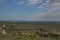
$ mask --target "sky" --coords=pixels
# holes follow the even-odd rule
[[[60,21],[60,0],[0,0],[0,20],[9,21]]]

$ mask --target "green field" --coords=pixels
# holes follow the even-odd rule
[[[19,23],[13,22],[0,22],[0,40],[60,40],[60,22],[19,22],[21,23],[17,22]]]

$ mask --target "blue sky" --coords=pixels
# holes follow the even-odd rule
[[[60,0],[0,0],[0,20],[13,21],[60,21]]]

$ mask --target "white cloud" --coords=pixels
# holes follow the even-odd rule
[[[60,13],[51,13],[49,14],[43,15],[42,18],[43,19],[47,21],[60,21]]]
[[[48,3],[51,1],[49,0],[44,1]]]
[[[49,1],[53,4],[49,5],[51,6],[51,9],[47,10],[51,12],[52,11],[56,11],[60,9],[60,0],[52,0],[54,1],[51,0]]]
[[[30,1],[32,1],[35,2],[39,0],[27,0]]]
[[[55,4],[51,4],[51,9],[47,11],[56,11],[60,9],[60,3],[53,3]]]
[[[20,1],[19,0],[18,5],[21,5],[25,3],[25,1]]]
[[[28,4],[35,5],[33,4],[38,4],[39,2],[39,0],[28,0]]]
[[[60,2],[60,0],[50,0],[51,4],[52,3]]]
[[[60,21],[60,13],[43,13],[39,14],[32,14],[26,17],[26,20],[30,20],[39,21]]]
[[[46,9],[50,12],[52,12],[56,11],[60,9],[60,0],[46,0],[45,2],[47,3],[42,3],[38,8],[42,9]]]
[[[41,8],[46,9],[50,7],[50,4],[48,3],[43,3],[39,6],[37,7],[41,9],[43,9]]]

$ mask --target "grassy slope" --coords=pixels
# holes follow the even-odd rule
[[[13,35],[6,35],[0,34],[0,40],[50,40],[48,39],[53,40],[60,40],[60,37],[59,39],[55,38],[42,37],[40,35],[37,39],[37,37],[31,39],[30,37],[24,36],[24,37],[19,34],[15,34],[20,31],[27,32],[32,31],[34,28],[34,30],[37,29],[42,28],[52,33],[55,31],[52,29],[56,29],[55,33],[56,31],[56,33],[60,33],[59,29],[60,31],[60,23],[55,23],[57,22],[54,23],[48,23],[44,24],[46,23],[40,24],[23,24],[19,23],[21,24],[9,23],[1,23],[3,24],[7,24],[5,28],[3,27],[1,27],[7,31],[7,32],[14,33]]]

